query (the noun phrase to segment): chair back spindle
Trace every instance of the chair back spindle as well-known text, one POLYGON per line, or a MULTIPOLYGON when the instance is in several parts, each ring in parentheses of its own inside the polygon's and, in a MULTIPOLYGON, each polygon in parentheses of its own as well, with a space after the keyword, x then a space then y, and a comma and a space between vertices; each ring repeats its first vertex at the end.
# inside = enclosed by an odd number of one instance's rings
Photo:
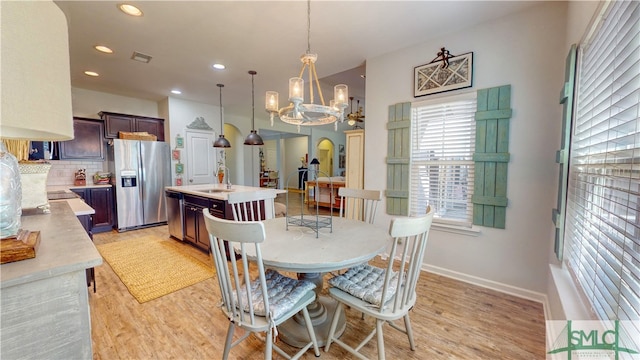
POLYGON ((349 219, 359 220, 370 223, 374 223, 378 204, 382 198, 382 192, 378 190, 356 189, 343 187, 338 189, 338 195, 340 198, 340 211, 339 216, 349 219))

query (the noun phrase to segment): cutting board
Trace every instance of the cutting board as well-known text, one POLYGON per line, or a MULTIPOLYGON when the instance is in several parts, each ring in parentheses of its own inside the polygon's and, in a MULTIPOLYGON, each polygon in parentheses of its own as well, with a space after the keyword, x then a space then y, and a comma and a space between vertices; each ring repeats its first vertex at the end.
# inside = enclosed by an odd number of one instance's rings
POLYGON ((40 231, 20 230, 16 236, 11 237, 0 240, 0 264, 34 258, 40 241, 40 231))

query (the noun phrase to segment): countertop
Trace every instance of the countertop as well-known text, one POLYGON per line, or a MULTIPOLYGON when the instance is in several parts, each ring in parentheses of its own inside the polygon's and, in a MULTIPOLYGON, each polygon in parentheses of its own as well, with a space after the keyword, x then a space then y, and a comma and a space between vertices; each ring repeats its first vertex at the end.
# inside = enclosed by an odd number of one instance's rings
POLYGON ((84 202, 81 198, 74 199, 49 200, 50 204, 58 202, 66 202, 69 206, 76 216, 89 215, 95 214, 95 210, 84 202))
MULTIPOLYGON (((226 185, 222 184, 201 184, 199 185, 195 185, 173 186, 165 187, 165 190, 173 191, 193 195, 220 200, 228 200, 228 192, 238 192, 261 191, 265 191, 273 188, 256 187, 239 185, 232 185, 231 189, 227 189, 226 185), (206 192, 211 189, 214 192, 206 192)), ((286 193, 286 190, 278 189, 274 189, 277 194, 286 193)))
POLYGON ((46 189, 48 191, 57 191, 73 189, 79 189, 94 188, 109 187, 113 186, 110 184, 89 184, 81 186, 71 185, 65 185, 47 186, 46 189))
POLYGON ((21 217, 23 229, 41 232, 41 240, 35 258, 0 265, 0 289, 31 282, 97 266, 102 264, 102 258, 93 243, 77 218, 69 204, 65 201, 50 202, 51 213, 26 216, 21 217))

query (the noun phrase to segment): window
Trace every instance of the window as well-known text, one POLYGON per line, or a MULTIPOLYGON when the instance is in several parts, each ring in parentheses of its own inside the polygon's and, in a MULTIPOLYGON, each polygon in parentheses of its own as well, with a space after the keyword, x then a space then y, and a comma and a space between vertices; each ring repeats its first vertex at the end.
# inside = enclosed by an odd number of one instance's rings
POLYGON ((476 92, 448 97, 426 102, 414 103, 412 107, 412 123, 410 195, 410 211, 412 215, 424 213, 429 204, 435 211, 434 222, 471 227, 473 206, 471 199, 473 194, 474 172, 475 124, 476 92))
POLYGON ((640 52, 640 1, 617 1, 608 3, 592 37, 579 47, 577 78, 577 98, 574 124, 572 132, 565 233, 565 251, 567 263, 597 316, 602 319, 640 320, 640 52))

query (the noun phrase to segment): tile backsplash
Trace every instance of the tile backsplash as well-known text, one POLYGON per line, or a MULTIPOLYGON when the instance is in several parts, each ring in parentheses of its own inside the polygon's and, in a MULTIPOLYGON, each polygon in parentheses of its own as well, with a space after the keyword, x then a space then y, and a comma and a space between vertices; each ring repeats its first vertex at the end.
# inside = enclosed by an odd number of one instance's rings
POLYGON ((107 171, 106 166, 106 162, 98 161, 76 161, 54 160, 50 160, 52 165, 47 178, 47 186, 74 185, 75 174, 77 170, 82 168, 86 169, 87 180, 87 184, 92 183, 93 175, 97 172, 107 171))

